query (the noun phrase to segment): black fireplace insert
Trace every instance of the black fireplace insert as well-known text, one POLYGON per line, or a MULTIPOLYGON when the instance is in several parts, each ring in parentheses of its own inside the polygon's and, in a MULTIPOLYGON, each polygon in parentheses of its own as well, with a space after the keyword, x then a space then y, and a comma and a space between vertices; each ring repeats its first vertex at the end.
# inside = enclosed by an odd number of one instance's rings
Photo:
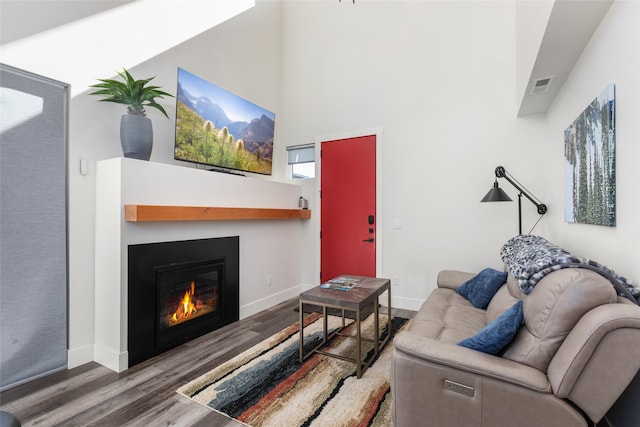
POLYGON ((128 343, 129 367, 174 347, 233 322, 239 319, 239 236, 230 237, 132 245, 128 249, 128 343))

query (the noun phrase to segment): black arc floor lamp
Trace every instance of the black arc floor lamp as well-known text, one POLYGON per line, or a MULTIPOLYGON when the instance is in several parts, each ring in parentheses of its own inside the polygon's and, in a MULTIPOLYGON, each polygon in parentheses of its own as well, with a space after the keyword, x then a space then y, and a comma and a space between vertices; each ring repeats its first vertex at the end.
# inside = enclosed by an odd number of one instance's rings
POLYGON ((542 216, 547 212, 547 206, 534 196, 527 192, 522 185, 501 166, 495 168, 495 174, 496 178, 492 189, 482 198, 481 202, 513 201, 498 185, 498 178, 504 178, 519 191, 518 200, 519 234, 522 234, 522 224, 521 201, 523 195, 535 205, 538 213, 542 216))

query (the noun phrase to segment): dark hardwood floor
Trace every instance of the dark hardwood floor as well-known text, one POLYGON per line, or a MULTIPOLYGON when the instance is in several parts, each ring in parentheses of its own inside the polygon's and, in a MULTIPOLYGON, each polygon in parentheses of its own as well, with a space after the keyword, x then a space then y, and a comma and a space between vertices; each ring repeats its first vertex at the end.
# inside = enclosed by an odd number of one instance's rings
MULTIPOLYGON (((69 370, 62 371, 0 393, 0 408, 15 415, 26 426, 210 426, 239 426, 243 425, 175 393, 178 387, 199 376, 247 349, 276 332, 298 320, 298 299, 294 298, 252 316, 208 334, 146 361, 118 374, 94 362, 69 370)), ((411 318, 415 312, 393 309, 393 315, 411 318)))

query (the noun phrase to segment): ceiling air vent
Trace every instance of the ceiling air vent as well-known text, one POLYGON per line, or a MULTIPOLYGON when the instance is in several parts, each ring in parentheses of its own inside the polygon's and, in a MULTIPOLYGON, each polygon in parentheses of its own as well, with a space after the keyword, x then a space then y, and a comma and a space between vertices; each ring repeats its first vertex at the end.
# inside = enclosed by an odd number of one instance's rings
POLYGON ((547 92, 550 86, 554 76, 547 77, 536 79, 532 82, 530 93, 533 94, 539 94, 547 92))

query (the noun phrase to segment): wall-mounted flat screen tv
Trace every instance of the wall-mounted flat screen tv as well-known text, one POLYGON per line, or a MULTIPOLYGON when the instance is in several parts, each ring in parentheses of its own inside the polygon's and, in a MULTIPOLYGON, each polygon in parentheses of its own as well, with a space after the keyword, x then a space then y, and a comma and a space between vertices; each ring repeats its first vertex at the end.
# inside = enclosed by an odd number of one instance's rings
POLYGON ((176 113, 175 147, 174 159, 210 166, 215 170, 232 170, 271 175, 272 167, 275 121, 275 114, 219 87, 183 69, 178 68, 176 113))

